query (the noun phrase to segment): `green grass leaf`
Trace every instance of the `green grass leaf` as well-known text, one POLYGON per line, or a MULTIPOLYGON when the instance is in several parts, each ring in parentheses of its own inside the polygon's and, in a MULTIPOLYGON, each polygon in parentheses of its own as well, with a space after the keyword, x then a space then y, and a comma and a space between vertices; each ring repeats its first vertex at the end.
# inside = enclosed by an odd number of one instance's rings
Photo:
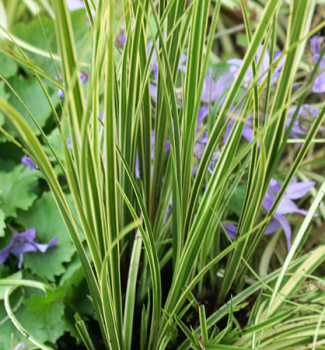
POLYGON ((3 237, 4 236, 5 222, 5 215, 3 211, 1 209, 0 211, 0 237, 3 237))
MULTIPOLYGON (((0 81, 0 97, 6 100, 8 99, 9 95, 6 93, 5 88, 5 83, 2 81, 0 81)), ((4 116, 2 112, 0 112, 0 126, 2 126, 4 122, 4 116)), ((0 136, 0 140, 5 137, 1 134, 0 136)), ((1 65, 1 57, 0 59, 0 67, 1 65)))
MULTIPOLYGON (((6 279, 10 279, 10 280, 14 279, 21 280, 23 277, 22 272, 21 270, 13 274, 6 277, 6 279)), ((4 298, 6 291, 8 288, 8 286, 1 285, 0 288, 0 300, 4 300, 4 298)), ((3 280, 3 276, 1 276, 2 278, 3 280)))
POLYGON ((244 202, 246 187, 247 186, 239 185, 235 190, 233 195, 232 196, 229 201, 228 208, 236 214, 237 214, 239 218, 240 215, 242 210, 242 207, 244 202))

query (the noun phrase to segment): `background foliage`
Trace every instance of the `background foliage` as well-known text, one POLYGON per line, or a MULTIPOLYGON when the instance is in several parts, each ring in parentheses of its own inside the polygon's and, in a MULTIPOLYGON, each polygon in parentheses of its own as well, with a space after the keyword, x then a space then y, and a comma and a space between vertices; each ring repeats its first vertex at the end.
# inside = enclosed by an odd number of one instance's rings
POLYGON ((22 270, 17 270, 17 259, 12 254, 0 268, 0 349, 13 349, 24 341, 29 349, 71 348, 83 342, 88 349, 281 349, 322 348, 325 340, 324 315, 324 206, 323 121, 325 112, 322 93, 315 93, 314 82, 322 71, 323 1, 255 1, 197 0, 120 2, 86 0, 78 2, 79 9, 70 12, 73 1, 0 0, 0 128, 0 250, 10 244, 14 233, 36 228, 38 243, 47 243, 58 236, 58 243, 47 251, 24 253, 22 270), (273 235, 263 235, 280 213, 292 229, 292 240, 284 223, 278 226, 273 235), (316 61, 308 40, 317 33, 321 48, 316 61), (34 169, 20 164, 24 152, 35 164, 34 169), (309 186, 310 192, 293 187, 296 178, 309 186), (307 211, 289 210, 288 198, 307 211), (270 192, 275 180, 280 184, 276 194, 270 192), (273 195, 272 204, 266 209, 265 199, 273 195), (235 226, 232 239, 229 224, 235 226), (299 140, 290 132, 298 130, 299 140))

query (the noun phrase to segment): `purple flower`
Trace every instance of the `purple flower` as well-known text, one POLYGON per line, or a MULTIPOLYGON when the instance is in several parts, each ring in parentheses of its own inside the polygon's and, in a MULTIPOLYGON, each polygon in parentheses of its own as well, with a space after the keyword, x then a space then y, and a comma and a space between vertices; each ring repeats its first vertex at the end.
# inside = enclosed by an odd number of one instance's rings
MULTIPOLYGON (((155 143, 155 132, 153 129, 151 132, 151 159, 155 158, 154 157, 155 143)), ((140 178, 140 167, 138 153, 136 155, 135 166, 135 170, 136 178, 140 178)), ((170 140, 167 139, 166 141, 165 148, 165 153, 168 153, 170 150, 170 140)))
MULTIPOLYGON (((158 52, 154 49, 150 63, 149 69, 153 71, 154 73, 155 80, 157 81, 158 77, 158 66, 157 53, 158 52)), ((152 49, 153 43, 153 39, 152 39, 148 42, 147 47, 147 55, 149 56, 152 49)), ((157 50, 159 49, 159 43, 157 40, 157 50)))
POLYGON ((69 149, 70 149, 74 148, 72 147, 72 143, 70 138, 68 138, 67 141, 67 145, 69 149))
MULTIPOLYGON (((275 83, 276 77, 280 75, 285 62, 285 56, 283 56, 280 60, 275 69, 273 75, 271 79, 271 84, 275 83)), ((276 62, 282 53, 283 52, 277 51, 276 51, 274 55, 274 62, 276 62)))
MULTIPOLYGON (((155 132, 153 129, 151 132, 151 157, 153 160, 154 156, 155 142, 155 132)), ((167 138, 165 146, 165 153, 168 153, 170 149, 170 142, 167 138)))
MULTIPOLYGON (((152 56, 150 63, 149 69, 154 73, 154 79, 156 83, 158 79, 158 65, 157 52, 159 52, 159 41, 157 41, 156 45, 156 49, 153 49, 153 39, 151 39, 147 44, 147 54, 149 57, 151 50, 154 50, 152 56)), ((152 97, 154 101, 157 101, 157 86, 154 84, 150 83, 150 89, 151 97, 152 97)), ((185 74, 186 68, 185 64, 183 63, 187 60, 187 56, 184 54, 182 54, 180 59, 179 70, 183 71, 185 74)))
MULTIPOLYGON (((325 71, 322 71, 315 79, 312 91, 316 93, 321 93, 325 92, 325 71)), ((319 66, 323 69, 325 69, 325 57, 322 57, 321 61, 319 66)), ((314 55, 314 59, 315 63, 317 63, 319 59, 319 54, 315 54, 317 55, 314 55)))
POLYGON ((201 159, 208 139, 207 131, 204 131, 203 135, 200 135, 200 127, 202 124, 205 118, 208 116, 209 112, 209 107, 205 106, 201 106, 199 110, 197 120, 196 135, 197 139, 194 146, 194 158, 196 158, 196 163, 192 168, 192 175, 195 176, 201 159))
POLYGON ((203 106, 199 108, 198 116, 197 121, 197 130, 200 127, 206 117, 208 116, 209 112, 209 107, 205 106, 203 106))
POLYGON ((186 66, 185 62, 187 61, 187 55, 183 53, 182 53, 179 66, 179 70, 182 71, 185 75, 186 71, 186 66))
MULTIPOLYGON (((310 119, 310 116, 315 117, 319 114, 319 109, 311 106, 307 104, 305 104, 300 107, 298 114, 299 119, 300 118, 306 120, 310 119)), ((290 136, 297 139, 299 138, 298 134, 304 134, 308 133, 305 130, 301 129, 300 124, 298 118, 297 118, 293 125, 292 130, 291 128, 290 136)), ((288 115, 293 115, 295 112, 297 107, 293 106, 288 109, 288 115)), ((292 119, 291 117, 287 117, 286 125, 288 129, 292 119)))
MULTIPOLYGON (((299 108, 298 117, 303 120, 309 120, 313 117, 317 116, 319 112, 319 109, 311 106, 307 104, 305 104, 299 108)), ((250 117, 248 117, 244 125, 242 132, 242 136, 250 142, 253 140, 253 119, 250 117)), ((307 132, 300 128, 300 120, 297 118, 291 130, 290 135, 293 138, 299 139, 298 134, 306 134, 307 132)), ((224 138, 224 144, 228 139, 230 134, 233 127, 235 123, 235 119, 231 119, 228 124, 226 130, 224 138)), ((288 109, 288 115, 293 115, 298 107, 294 106, 288 109)), ((286 124, 286 130, 290 124, 292 119, 291 117, 287 117, 286 124)), ((237 112, 238 113, 240 112, 240 108, 237 112)))
POLYGON ((313 36, 310 40, 310 44, 311 50, 314 55, 316 54, 320 54, 321 48, 321 44, 323 41, 323 39, 321 37, 317 36, 313 36))
MULTIPOLYGON (((253 131, 252 127, 253 123, 253 119, 250 117, 248 117, 248 118, 245 122, 242 132, 242 136, 250 142, 253 140, 253 131)), ((226 143, 230 135, 232 129, 235 123, 235 119, 231 119, 228 124, 226 128, 226 132, 225 133, 223 142, 226 143)))
POLYGON ((22 342, 22 343, 17 344, 15 348, 13 349, 16 350, 20 350, 25 348, 26 347, 25 343, 22 342))
MULTIPOLYGON (((208 141, 208 136, 207 131, 201 132, 200 133, 200 128, 204 120, 207 116, 209 113, 209 108, 206 106, 201 106, 198 113, 196 132, 196 139, 197 137, 194 147, 194 156, 196 159, 195 165, 193 165, 192 170, 192 175, 194 176, 196 175, 198 166, 203 155, 204 150, 208 141)), ((214 168, 216 163, 220 156, 220 151, 217 151, 213 153, 208 169, 212 172, 214 168)))
MULTIPOLYGON (((88 78, 88 73, 80 71, 79 74, 81 84, 83 85, 87 82, 88 78)), ((58 95, 60 98, 64 98, 64 94, 62 90, 63 89, 58 89, 58 95)))
POLYGON ((31 168, 32 169, 38 169, 37 165, 34 162, 31 158, 26 155, 24 155, 21 160, 22 164, 25 166, 27 166, 31 168))
MULTIPOLYGON (((261 66, 259 73, 259 76, 261 76, 269 69, 270 63, 270 56, 268 50, 266 50, 262 61, 261 66)), ((231 59, 226 62, 231 64, 230 71, 236 76, 239 71, 239 67, 242 65, 243 61, 242 59, 231 59)), ((273 73, 271 80, 272 85, 276 80, 277 76, 279 76, 283 67, 285 60, 284 56, 277 65, 273 73)), ((252 68, 250 67, 246 73, 244 80, 246 83, 250 82, 253 78, 252 68)), ((256 64, 258 64, 262 54, 263 49, 263 45, 260 45, 257 51, 256 58, 256 64)), ((277 61, 281 53, 276 51, 273 62, 277 61)), ((259 80, 258 84, 261 85, 263 81, 267 78, 266 73, 263 78, 259 80)))
MULTIPOLYGON (((313 36, 310 40, 310 45, 313 56, 315 63, 317 63, 318 62, 320 58, 321 44, 323 40, 319 37, 317 36, 313 36)), ((321 93, 325 92, 325 71, 321 72, 315 79, 312 91, 316 93, 321 93)), ((324 70, 325 68, 325 57, 322 57, 319 66, 324 70)))
POLYGON ((235 238, 236 230, 237 232, 237 227, 235 225, 231 224, 224 224, 224 227, 227 233, 232 240, 236 239, 235 238))
POLYGON ((154 101, 156 102, 157 100, 157 86, 151 83, 150 84, 150 94, 154 101))
MULTIPOLYGON (((290 224, 288 220, 284 215, 292 213, 297 213, 302 215, 306 215, 307 211, 297 207, 293 200, 299 199, 305 196, 316 183, 312 181, 302 182, 298 182, 295 176, 289 185, 282 199, 281 200, 269 225, 266 229, 264 234, 267 235, 276 232, 281 227, 283 228, 287 241, 288 250, 290 249, 292 232, 290 224)), ((268 211, 270 210, 275 200, 275 194, 279 192, 282 186, 280 183, 273 179, 271 179, 270 185, 262 205, 268 211)), ((223 225, 231 239, 234 239, 236 231, 236 225, 223 225)))
POLYGON ((205 78, 203 87, 202 92, 201 101, 205 103, 208 103, 213 102, 219 99, 223 92, 231 86, 233 80, 229 81, 233 76, 233 72, 228 73, 221 77, 215 82, 212 78, 212 69, 210 69, 209 73, 205 78))
MULTIPOLYGON (((316 93, 321 93, 325 92, 325 71, 322 71, 315 79, 312 91, 316 93)), ((323 69, 325 69, 325 57, 322 57, 321 61, 319 66, 323 69)), ((317 55, 314 55, 314 60, 317 64, 319 57, 318 53, 317 55)))
POLYGON ((74 11, 76 10, 85 8, 85 6, 83 0, 66 0, 66 1, 69 11, 74 11))
POLYGON ((57 237, 53 238, 48 244, 43 244, 35 243, 34 241, 36 237, 36 228, 32 228, 22 233, 14 233, 12 238, 8 246, 0 251, 0 264, 3 264, 7 259, 10 253, 14 254, 19 260, 18 267, 20 269, 22 268, 23 258, 23 254, 29 252, 35 252, 40 251, 43 253, 45 253, 49 247, 56 245, 58 241, 57 237))
POLYGON ((82 85, 84 85, 87 81, 88 80, 88 76, 89 74, 85 72, 81 71, 79 73, 81 84, 82 85))
POLYGON ((125 34, 119 33, 116 38, 115 41, 115 43, 117 47, 122 49, 124 46, 126 42, 126 38, 125 34))
MULTIPOLYGON (((303 215, 307 215, 307 210, 299 209, 293 200, 299 199, 305 196, 316 183, 312 181, 302 182, 298 182, 295 176, 292 181, 289 185, 280 203, 279 204, 271 221, 265 232, 267 234, 274 233, 278 228, 282 227, 286 236, 288 249, 289 250, 291 246, 291 227, 288 220, 284 215, 291 213, 297 213, 303 215)), ((274 202, 275 198, 275 193, 279 193, 281 186, 276 180, 272 179, 270 185, 263 203, 263 207, 268 211, 269 211, 274 202)))

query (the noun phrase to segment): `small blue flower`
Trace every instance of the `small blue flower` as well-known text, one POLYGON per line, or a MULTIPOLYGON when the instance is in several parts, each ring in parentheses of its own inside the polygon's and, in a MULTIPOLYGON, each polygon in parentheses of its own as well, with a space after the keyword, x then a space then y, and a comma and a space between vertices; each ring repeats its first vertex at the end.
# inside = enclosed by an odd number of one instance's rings
POLYGON ((73 11, 85 8, 84 2, 81 0, 66 0, 66 1, 69 11, 73 11))
POLYGON ((320 54, 321 48, 321 44, 323 40, 321 37, 317 36, 313 36, 310 40, 310 46, 311 50, 314 55, 316 54, 320 54))
POLYGON ((32 169, 38 169, 37 165, 34 162, 31 158, 26 155, 24 155, 21 160, 21 161, 23 165, 31 168, 32 169))
MULTIPOLYGON (((268 50, 266 50, 262 61, 260 70, 259 74, 260 76, 264 75, 262 79, 259 80, 258 84, 261 85, 263 81, 267 78, 267 74, 264 74, 270 67, 270 56, 268 50)), ((240 66, 242 65, 243 61, 242 59, 231 59, 226 62, 231 64, 230 70, 235 76, 238 74, 240 66)), ((271 84, 274 83, 281 72, 285 62, 285 56, 283 56, 277 65, 275 69, 271 78, 271 84)), ((250 67, 247 72, 244 78, 244 82, 249 83, 253 78, 252 66, 250 67)), ((256 58, 256 63, 257 65, 262 55, 263 49, 263 45, 260 45, 257 51, 256 58)), ((281 52, 275 52, 273 62, 276 62, 281 54, 281 52)))
POLYGON ((36 228, 31 228, 26 231, 21 233, 14 233, 12 238, 8 246, 0 251, 0 264, 3 264, 7 259, 10 253, 14 254, 19 260, 18 267, 20 269, 22 268, 23 258, 23 254, 29 252, 35 252, 40 251, 44 254, 47 250, 47 249, 57 244, 58 240, 58 237, 53 238, 48 244, 41 244, 34 242, 36 235, 36 228))
MULTIPOLYGON (((307 104, 305 104, 300 107, 300 109, 298 113, 298 117, 295 121, 291 130, 290 135, 293 139, 294 138, 298 139, 299 138, 298 134, 307 134, 306 130, 301 129, 300 124, 298 118, 299 118, 303 120, 308 120, 312 119, 309 117, 316 117, 319 113, 319 109, 311 106, 307 104)), ((293 115, 298 107, 294 106, 288 109, 288 115, 293 115)), ((291 117, 287 117, 286 125, 288 129, 292 119, 291 117)))
MULTIPOLYGON (((154 82, 156 83, 158 79, 158 63, 157 52, 159 52, 159 41, 156 42, 156 49, 153 48, 153 39, 151 39, 147 44, 147 56, 149 56, 151 51, 154 50, 152 56, 150 63, 149 69, 153 71, 154 77, 154 82)), ((185 75, 186 68, 185 61, 186 63, 187 57, 185 54, 182 54, 180 59, 179 70, 183 71, 185 75)), ((150 94, 154 101, 157 101, 157 85, 155 84, 150 83, 150 94)))
POLYGON ((125 45, 126 41, 126 35, 122 33, 119 33, 116 38, 115 41, 115 43, 117 47, 122 49, 125 45))
MULTIPOLYGON (((323 39, 317 36, 313 36, 310 40, 310 45, 314 60, 315 64, 316 63, 318 62, 320 58, 321 44, 323 40, 323 39)), ((312 90, 313 92, 317 93, 321 93, 325 92, 325 71, 323 71, 315 78, 314 84, 312 90)), ((325 57, 322 57, 319 66, 324 70, 325 70, 325 57)))
POLYGON ((233 82, 232 78, 234 74, 233 73, 232 71, 226 74, 221 77, 216 81, 212 78, 212 69, 210 69, 209 73, 205 78, 203 87, 202 92, 201 101, 205 103, 208 103, 213 102, 219 99, 224 92, 226 90, 231 86, 233 82))
MULTIPOLYGON (((292 181, 289 185, 284 195, 279 204, 271 221, 264 234, 270 234, 275 232, 281 227, 282 227, 286 236, 288 249, 289 250, 291 246, 291 228, 290 224, 288 220, 284 215, 292 213, 297 213, 303 215, 307 215, 307 210, 299 209, 293 200, 299 199, 305 196, 311 189, 316 183, 312 181, 302 182, 298 182, 295 176, 292 181)), ((275 193, 278 193, 282 187, 276 180, 272 179, 266 196, 263 203, 263 207, 268 211, 270 210, 275 200, 275 193)))
MULTIPOLYGON (((153 129, 151 132, 151 159, 155 158, 154 157, 155 141, 155 132, 153 129)), ((140 165, 139 161, 138 152, 136 155, 135 166, 135 170, 136 178, 140 178, 140 165)), ((170 150, 170 140, 167 139, 165 145, 165 153, 168 153, 170 150)))
MULTIPOLYGON (((307 134, 307 132, 300 127, 300 120, 309 120, 313 117, 317 116, 319 112, 319 109, 311 106, 307 104, 303 104, 300 108, 297 119, 295 121, 291 130, 290 135, 293 138, 298 139, 300 134, 307 134)), ((242 132, 242 136, 250 142, 252 141, 254 136, 253 129, 253 119, 249 116, 245 122, 242 132)), ((226 143, 230 135, 232 129, 235 123, 235 115, 229 122, 227 126, 224 138, 224 143, 226 143)), ((286 130, 290 124, 292 119, 291 115, 295 113, 297 107, 293 106, 288 109, 288 116, 286 122, 286 130)), ((241 113, 239 108, 236 113, 237 114, 241 113)))
MULTIPOLYGON (((89 74, 85 72, 80 71, 79 73, 79 77, 80 79, 81 85, 83 85, 87 82, 88 78, 88 76, 89 74)), ((63 89, 58 89, 58 95, 60 98, 64 98, 64 94, 62 90, 63 89)))
MULTIPOLYGON (((290 224, 288 220, 284 215, 292 213, 297 213, 303 215, 307 215, 307 210, 299 209, 293 200, 299 199, 305 196, 316 183, 312 181, 300 182, 294 177, 292 181, 289 185, 277 208, 273 217, 269 225, 266 229, 264 234, 267 235, 276 232, 281 227, 283 228, 287 241, 288 251, 291 246, 291 239, 292 233, 290 224)), ((270 185, 263 203, 263 207, 268 211, 270 210, 275 200, 275 194, 279 192, 282 186, 280 183, 273 179, 271 179, 270 185)), ((237 228, 234 224, 225 224, 224 226, 230 238, 234 240, 237 228)))

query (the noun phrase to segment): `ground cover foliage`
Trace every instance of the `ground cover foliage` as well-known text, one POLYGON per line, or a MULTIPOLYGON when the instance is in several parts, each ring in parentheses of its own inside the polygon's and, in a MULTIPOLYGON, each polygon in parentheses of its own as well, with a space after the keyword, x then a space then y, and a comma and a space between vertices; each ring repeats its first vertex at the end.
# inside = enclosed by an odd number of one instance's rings
POLYGON ((0 349, 110 349, 114 350, 213 349, 323 349, 325 345, 325 303, 324 176, 325 58, 323 1, 239 0, 106 0, 0 0, 0 349))

